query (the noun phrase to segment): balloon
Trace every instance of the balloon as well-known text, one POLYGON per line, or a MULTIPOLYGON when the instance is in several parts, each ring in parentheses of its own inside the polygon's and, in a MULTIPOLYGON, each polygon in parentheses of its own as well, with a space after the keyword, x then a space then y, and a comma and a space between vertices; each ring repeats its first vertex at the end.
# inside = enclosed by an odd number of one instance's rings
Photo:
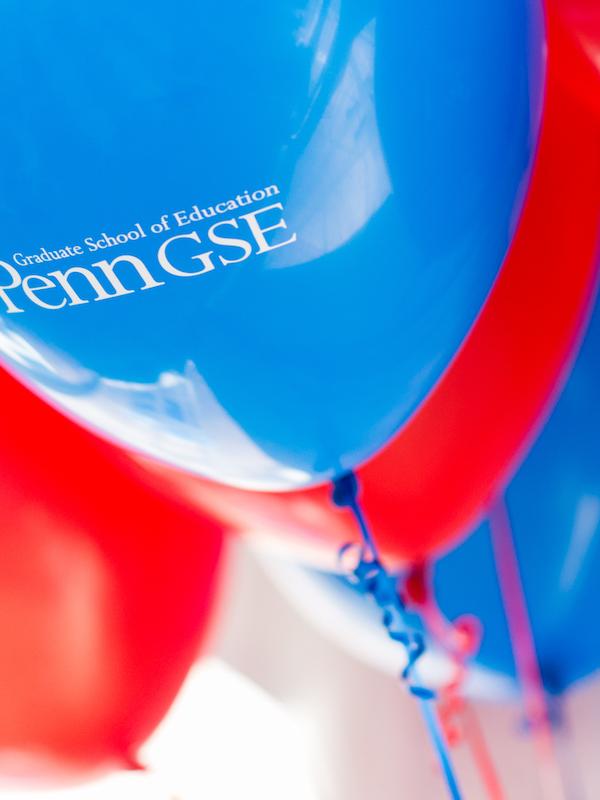
MULTIPOLYGON (((600 309, 598 305, 582 351, 564 392, 551 418, 531 453, 508 488, 507 503, 514 531, 515 543, 543 676, 549 689, 560 692, 577 680, 600 668, 600 635, 594 613, 600 603, 600 537, 599 533, 600 515, 600 420, 598 416, 600 397, 600 309)), ((444 611, 451 616, 469 610, 483 621, 484 634, 479 662, 504 674, 514 675, 514 666, 487 528, 485 524, 469 540, 439 563, 436 569, 437 596, 444 611)))
MULTIPOLYGON (((594 613, 600 605, 600 417, 597 410, 600 402, 600 302, 598 303, 585 341, 562 396, 535 445, 507 489, 506 500, 512 524, 518 560, 543 678, 548 691, 558 693, 600 669, 600 630, 594 613)), ((516 678, 510 638, 497 576, 487 521, 460 546, 435 563, 435 596, 444 615, 451 620, 466 615, 475 615, 482 624, 483 639, 468 685, 469 692, 499 698, 508 692, 507 678, 516 678)), ((380 612, 339 576, 303 569, 284 562, 283 566, 263 557, 263 562, 286 594, 320 628, 366 660, 387 671, 397 670, 394 650, 381 623, 380 612)), ((431 679, 434 683, 444 667, 435 661, 435 647, 431 679)))
MULTIPOLYGON (((481 315, 455 360, 426 403, 383 452, 360 470, 363 505, 383 553, 396 560, 419 559, 444 546, 472 527, 494 488, 506 481, 525 451, 561 380, 585 319, 597 272, 594 260, 600 216, 600 119, 571 92, 563 72, 570 66, 558 17, 549 17, 549 59, 546 102, 538 156, 527 205, 505 266, 481 315)), ((283 495, 237 492, 182 476, 164 478, 229 524, 269 540, 269 545, 288 548, 291 542, 300 558, 333 570, 338 547, 357 538, 355 523, 348 513, 333 508, 327 488, 283 495)))
POLYGON ((164 716, 198 653, 212 613, 222 538, 220 526, 161 494, 123 454, 80 429, 40 401, 6 374, 0 373, 3 421, 0 455, 2 526, 0 537, 0 638, 3 654, 0 665, 0 774, 38 783, 69 782, 101 769, 130 767, 136 764, 136 750, 164 716))
POLYGON ((543 77, 543 21, 539 0, 464 0, 460 12, 443 0, 424 5, 393 0, 279 0, 275 3, 182 1, 170 9, 156 2, 35 2, 25 12, 18 3, 4 3, 0 18, 5 33, 0 95, 6 114, 0 133, 3 226, 0 241, 0 351, 9 366, 54 402, 95 429, 138 450, 223 482, 258 489, 286 489, 326 480, 366 459, 410 417, 453 357, 480 310, 501 265, 519 215, 535 143, 543 77))
POLYGON ((561 45, 566 68, 561 73, 561 80, 567 84, 570 90, 600 116, 600 7, 595 0, 549 0, 550 8, 560 22, 561 45))

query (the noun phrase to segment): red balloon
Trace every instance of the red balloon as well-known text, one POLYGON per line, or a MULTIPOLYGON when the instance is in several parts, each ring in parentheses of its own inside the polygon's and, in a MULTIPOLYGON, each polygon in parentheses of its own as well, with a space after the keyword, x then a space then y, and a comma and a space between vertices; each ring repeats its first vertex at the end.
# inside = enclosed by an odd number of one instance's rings
MULTIPOLYGON (((384 450, 360 471, 365 511, 384 554, 396 560, 418 560, 446 545, 469 528, 482 512, 490 494, 506 481, 519 461, 558 388, 577 343, 591 300, 596 277, 595 261, 600 215, 600 120, 586 99, 573 91, 572 81, 565 80, 565 71, 572 67, 574 42, 551 7, 549 22, 549 58, 546 99, 539 151, 526 206, 507 260, 484 309, 452 365, 421 409, 384 450)), ((340 544, 357 539, 356 528, 349 512, 333 508, 328 487, 287 494, 261 494, 237 491, 182 475, 169 479, 197 503, 234 527, 282 541, 284 536, 300 543, 318 545, 318 553, 334 555, 340 544)))
POLYGON ((569 89, 585 103, 595 110, 595 114, 600 114, 600 3, 596 0, 547 0, 560 23, 557 27, 557 35, 561 38, 562 56, 564 65, 559 78, 568 85, 569 89))
POLYGON ((2 511, 0 553, 0 773, 42 782, 72 780, 90 771, 135 765, 137 749, 165 714, 198 652, 214 602, 218 564, 223 540, 220 526, 148 485, 148 476, 124 454, 77 427, 2 372, 0 376, 3 426, 0 448, 0 507, 2 511))

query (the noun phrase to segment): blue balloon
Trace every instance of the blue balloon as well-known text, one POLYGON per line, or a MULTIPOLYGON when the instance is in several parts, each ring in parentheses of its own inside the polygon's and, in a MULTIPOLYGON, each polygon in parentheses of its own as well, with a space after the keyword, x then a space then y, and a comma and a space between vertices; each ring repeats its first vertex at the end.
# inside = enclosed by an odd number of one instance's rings
MULTIPOLYGON (((514 532, 515 544, 543 677, 549 690, 559 692, 600 667, 600 630, 595 615, 600 603, 600 398, 600 304, 596 309, 582 349, 562 396, 540 437, 507 491, 507 504, 514 532)), ((485 523, 464 544, 441 560, 436 567, 436 592, 443 610, 451 617, 468 611, 477 615, 483 623, 484 633, 479 663, 513 677, 515 670, 508 631, 496 575, 488 527, 485 523)))
POLYGON ((34 0, 26 6, 11 0, 2 4, 1 128, 0 351, 6 363, 60 407, 118 441, 217 480, 248 488, 281 489, 324 481, 366 459, 398 429, 428 393, 467 334, 497 274, 518 218, 536 139, 542 83, 543 27, 539 0, 464 0, 459 7, 442 0, 421 4, 382 0, 279 0, 269 3, 184 0, 171 6, 151 0, 80 2, 73 0, 34 0))
MULTIPOLYGON (((548 692, 560 694, 574 683, 600 669, 600 628, 594 615, 600 606, 600 418, 600 300, 597 304, 581 350, 558 403, 534 445, 506 491, 506 503, 511 522, 518 561, 542 675, 548 692)), ((514 681, 516 673, 510 637, 494 559, 489 523, 485 521, 469 538, 434 564, 435 597, 444 615, 451 620, 467 614, 479 617, 483 631, 481 647, 475 660, 476 692, 497 696, 506 692, 508 680, 514 681)), ((321 606, 335 602, 355 626, 338 624, 340 635, 358 637, 362 628, 381 629, 380 616, 344 577, 307 570, 305 584, 319 590, 321 606)), ((387 658, 379 655, 381 648, 371 636, 367 645, 374 650, 364 655, 385 665, 387 658)))

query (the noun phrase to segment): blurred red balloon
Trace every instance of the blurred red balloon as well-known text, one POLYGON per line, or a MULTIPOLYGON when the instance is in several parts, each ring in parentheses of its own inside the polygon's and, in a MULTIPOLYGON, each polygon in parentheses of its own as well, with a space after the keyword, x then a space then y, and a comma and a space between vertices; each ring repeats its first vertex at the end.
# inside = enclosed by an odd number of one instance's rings
POLYGON ((123 454, 75 426, 2 372, 0 376, 3 427, 0 445, 0 506, 2 510, 0 553, 0 774, 49 783, 76 779, 90 771, 135 765, 137 748, 162 719, 196 656, 213 606, 222 537, 220 526, 148 486, 148 475, 123 454))
MULTIPOLYGON (((419 559, 443 547, 468 530, 483 509, 491 493, 506 481, 522 456, 562 379, 582 330, 597 278, 595 265, 600 215, 600 117, 564 74, 573 67, 573 41, 562 20, 550 6, 547 92, 539 151, 526 206, 507 260, 483 311, 451 366, 422 408, 381 453, 359 471, 363 489, 364 508, 383 552, 396 560, 419 559)), ((287 537, 306 549, 298 555, 314 559, 315 552, 332 556, 342 543, 356 539, 356 528, 348 512, 333 508, 328 487, 286 494, 259 494, 232 490, 171 472, 172 484, 229 525, 282 542, 287 537), (311 542, 318 551, 305 552, 311 542)))

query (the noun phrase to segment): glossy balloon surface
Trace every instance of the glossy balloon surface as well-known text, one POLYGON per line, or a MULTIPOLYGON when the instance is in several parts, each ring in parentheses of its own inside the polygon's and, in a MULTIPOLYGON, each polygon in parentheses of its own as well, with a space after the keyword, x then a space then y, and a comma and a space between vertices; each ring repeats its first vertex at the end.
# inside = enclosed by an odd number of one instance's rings
POLYGON ((548 0, 549 15, 556 20, 556 32, 560 40, 560 47, 563 53, 564 68, 561 74, 561 80, 576 97, 599 117, 600 115, 600 5, 594 0, 548 0))
POLYGON ((460 13, 444 0, 422 4, 367 0, 279 0, 275 3, 227 2, 79 2, 35 0, 26 10, 16 2, 3 3, 0 16, 4 36, 0 97, 5 113, 0 132, 0 277, 1 353, 8 364, 65 409, 111 437, 164 460, 224 482, 262 489, 282 489, 325 480, 370 456, 411 416, 457 351, 490 290, 517 224, 535 145, 542 86, 543 25, 539 0, 463 0, 460 13))
MULTIPOLYGON (((576 682, 600 669, 600 629, 595 620, 600 600, 600 458, 600 417, 597 412, 600 401, 600 308, 598 304, 582 350, 560 400, 535 445, 508 488, 506 498, 525 595, 541 671, 547 691, 559 694, 576 682)), ((445 617, 452 620, 471 614, 481 621, 482 645, 472 665, 469 687, 491 698, 500 698, 510 686, 507 679, 517 679, 508 625, 496 569, 488 522, 481 525, 465 542, 433 565, 435 597, 445 617)), ((340 576, 288 567, 288 593, 322 628, 335 613, 327 631, 355 652, 362 646, 361 657, 390 672, 391 655, 377 608, 340 576)))
POLYGON ((212 616, 223 537, 219 526, 162 494, 125 455, 81 429, 50 408, 1 371, 2 433, 0 440, 0 506, 3 512, 0 533, 0 639, 3 653, 0 664, 0 778, 16 778, 39 785, 74 781, 106 769, 126 769, 135 766, 138 748, 162 719, 198 654, 212 616))
MULTIPOLYGON (((598 272, 595 258, 600 227, 600 117, 571 85, 572 43, 557 15, 549 17, 549 53, 547 92, 539 149, 528 200, 507 260, 487 302, 470 335, 436 388, 408 423, 381 453, 359 470, 364 508, 383 553, 397 561, 423 558, 443 548, 473 528, 491 493, 507 482, 525 454, 562 383, 586 322, 598 272)), ((328 487, 282 495, 236 491, 170 472, 163 478, 230 525, 268 540, 269 549, 282 548, 309 563, 334 569, 338 547, 358 536, 352 516, 333 507, 328 487)))
MULTIPOLYGON (((564 392, 550 420, 532 451, 508 489, 507 500, 523 582, 542 671, 549 690, 561 691, 575 681, 600 668, 600 630, 595 623, 596 610, 600 602, 600 459, 600 419, 598 412, 600 397, 600 311, 598 307, 582 351, 564 392)), ((437 594, 443 609, 451 616, 469 610, 483 621, 484 635, 479 662, 507 674, 515 674, 507 627, 500 597, 487 524, 478 532, 440 562, 436 569, 437 594)))

